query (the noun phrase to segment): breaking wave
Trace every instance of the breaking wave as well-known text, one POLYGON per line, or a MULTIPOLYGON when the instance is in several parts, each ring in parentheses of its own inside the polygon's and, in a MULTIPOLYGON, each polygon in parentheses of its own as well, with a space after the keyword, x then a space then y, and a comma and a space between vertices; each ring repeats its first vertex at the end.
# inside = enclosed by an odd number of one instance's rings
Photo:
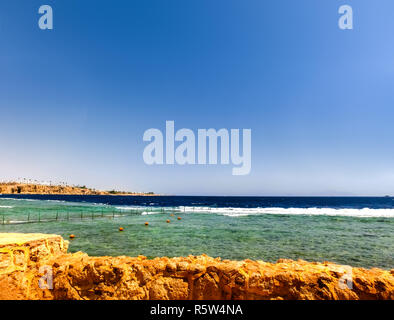
POLYGON ((309 208, 284 208, 278 207, 256 208, 232 208, 226 207, 222 208, 202 207, 182 207, 183 211, 187 212, 210 213, 220 214, 227 216, 236 217, 254 215, 264 215, 268 214, 273 215, 303 215, 314 216, 318 215, 329 216, 362 217, 368 218, 375 217, 394 218, 394 209, 380 209, 364 208, 360 209, 352 208, 319 208, 315 207, 309 208))
POLYGON ((257 215, 295 215, 318 216, 338 216, 349 217, 372 218, 394 218, 394 208, 359 208, 327 208, 321 207, 299 208, 293 207, 289 208, 275 207, 245 208, 227 207, 189 206, 167 207, 161 208, 157 207, 137 206, 120 206, 116 209, 123 210, 140 210, 142 215, 158 214, 172 212, 198 213, 215 214, 233 217, 239 217, 257 215))

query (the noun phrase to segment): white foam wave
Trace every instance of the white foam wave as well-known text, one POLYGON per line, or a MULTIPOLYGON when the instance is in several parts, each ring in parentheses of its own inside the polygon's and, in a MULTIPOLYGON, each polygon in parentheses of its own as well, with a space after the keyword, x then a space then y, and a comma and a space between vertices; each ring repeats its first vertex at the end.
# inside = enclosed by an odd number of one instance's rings
POLYGON ((142 215, 152 215, 157 214, 160 212, 149 211, 145 211, 140 214, 142 215))
POLYGON ((12 206, 8 206, 0 205, 0 208, 9 208, 10 209, 15 207, 12 206))
POLYGON ((147 207, 145 206, 116 206, 115 208, 119 210, 125 211, 136 210, 147 210, 147 207))
POLYGON ((0 199, 1 200, 7 200, 22 201, 33 202, 37 201, 41 201, 43 200, 35 199, 31 199, 17 198, 7 197, 3 197, 1 198, 0 199))
POLYGON ((115 208, 122 211, 132 211, 136 210, 138 211, 142 211, 146 214, 157 214, 163 212, 174 211, 179 211, 179 209, 175 209, 171 207, 163 207, 145 206, 116 206, 115 208))
POLYGON ((231 208, 227 207, 223 208, 211 207, 181 207, 181 211, 189 212, 208 213, 213 213, 227 216, 236 217, 254 215, 263 215, 267 214, 276 215, 303 215, 314 216, 318 215, 331 216, 359 217, 368 218, 377 217, 390 218, 394 218, 394 209, 382 209, 364 208, 360 209, 350 208, 342 208, 338 209, 334 208, 319 208, 315 207, 309 208, 282 208, 278 207, 266 208, 231 208))
POLYGON ((141 215, 150 215, 173 211, 189 213, 204 213, 217 214, 232 217, 240 217, 254 215, 294 215, 317 216, 338 216, 349 217, 372 218, 394 218, 394 209, 384 209, 364 208, 360 209, 352 208, 323 208, 319 207, 301 208, 264 207, 256 208, 219 207, 195 206, 184 206, 163 208, 159 207, 145 206, 116 206, 115 208, 122 211, 132 211, 134 210, 141 211, 141 215))

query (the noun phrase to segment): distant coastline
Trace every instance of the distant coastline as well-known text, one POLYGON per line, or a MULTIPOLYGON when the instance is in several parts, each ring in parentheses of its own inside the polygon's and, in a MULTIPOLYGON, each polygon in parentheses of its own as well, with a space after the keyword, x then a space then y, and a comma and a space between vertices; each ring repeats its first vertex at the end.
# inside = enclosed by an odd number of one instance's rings
POLYGON ((124 191, 110 190, 108 191, 98 190, 84 186, 55 185, 48 185, 27 183, 11 182, 4 182, 0 184, 0 194, 8 194, 12 195, 17 194, 25 194, 46 195, 50 194, 57 195, 102 195, 115 196, 119 195, 126 196, 157 196, 159 195, 152 192, 134 192, 124 191))

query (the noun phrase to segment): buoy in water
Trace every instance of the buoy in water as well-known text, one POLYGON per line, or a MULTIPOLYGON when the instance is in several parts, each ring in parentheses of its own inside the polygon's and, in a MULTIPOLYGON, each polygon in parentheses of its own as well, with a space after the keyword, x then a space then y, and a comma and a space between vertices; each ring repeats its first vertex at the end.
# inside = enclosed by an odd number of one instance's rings
POLYGON ((145 226, 148 226, 149 224, 149 222, 145 222, 145 226))
POLYGON ((174 216, 174 214, 170 214, 170 216, 174 216))
POLYGON ((123 227, 119 227, 119 231, 123 231, 125 229, 123 227))
POLYGON ((72 234, 68 237, 71 239, 75 238, 75 236, 76 235, 72 234))
POLYGON ((181 220, 181 217, 176 218, 179 220, 181 220))
POLYGON ((165 221, 168 223, 170 223, 170 220, 168 219, 165 221))

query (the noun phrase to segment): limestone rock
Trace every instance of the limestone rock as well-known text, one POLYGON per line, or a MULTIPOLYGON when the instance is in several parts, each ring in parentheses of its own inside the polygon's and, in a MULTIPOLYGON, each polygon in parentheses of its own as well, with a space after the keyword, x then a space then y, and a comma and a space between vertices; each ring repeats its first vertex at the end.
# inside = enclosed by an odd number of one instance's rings
POLYGON ((66 253, 68 243, 59 236, 53 235, 30 235, 0 234, 0 299, 160 299, 312 299, 323 300, 332 299, 394 299, 394 276, 392 270, 353 268, 328 262, 321 263, 304 261, 280 260, 276 263, 249 260, 239 261, 222 260, 204 255, 173 258, 157 258, 150 260, 145 257, 91 257, 81 252, 70 254, 66 253), (43 274, 38 271, 40 266, 46 266, 50 268, 53 278, 53 290, 41 289, 38 284, 43 274))

